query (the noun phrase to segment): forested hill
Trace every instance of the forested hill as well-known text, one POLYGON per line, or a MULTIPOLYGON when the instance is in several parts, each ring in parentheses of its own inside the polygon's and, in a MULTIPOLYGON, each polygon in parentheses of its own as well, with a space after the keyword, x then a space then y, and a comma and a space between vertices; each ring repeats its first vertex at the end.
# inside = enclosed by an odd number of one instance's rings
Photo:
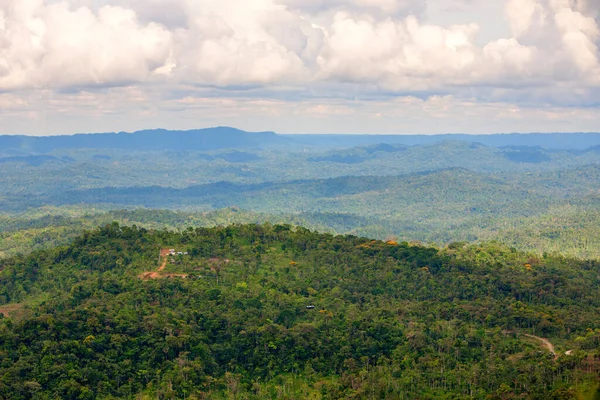
POLYGON ((458 141, 481 144, 492 147, 540 147, 548 149, 579 150, 600 146, 600 133, 551 133, 476 135, 466 134, 418 135, 347 135, 342 134, 328 135, 276 134, 272 132, 250 132, 228 127, 217 127, 184 131, 160 129, 143 130, 130 133, 125 132, 65 135, 41 137, 17 135, 0 135, 0 149, 18 154, 43 154, 58 150, 81 149, 104 149, 136 151, 210 151, 219 149, 284 147, 291 149, 302 147, 319 148, 346 148, 386 144, 416 146, 429 145, 450 141, 458 141))
POLYGON ((415 146, 430 145, 450 141, 458 141, 481 144, 492 147, 541 147, 549 149, 566 149, 581 150, 600 145, 600 133, 531 133, 525 134, 512 133, 508 134, 448 134, 426 135, 345 135, 341 134, 319 135, 283 135, 300 144, 323 147, 348 147, 376 145, 382 143, 415 146))
POLYGON ((183 131, 172 131, 161 129, 139 131, 132 133, 124 133, 82 134, 44 137, 22 136, 0 136, 0 148, 5 150, 9 149, 19 152, 45 153, 61 149, 114 149, 136 151, 192 150, 207 151, 225 148, 247 147, 249 148, 286 143, 287 139, 279 137, 271 132, 249 132, 227 127, 218 127, 214 128, 183 131))
POLYGON ((236 225, 228 227, 157 231, 112 224, 80 236, 71 245, 0 260, 0 311, 8 316, 0 320, 0 399, 184 398, 295 399, 387 399, 596 399, 600 348, 600 263, 549 257, 539 258, 494 244, 470 245, 455 243, 441 249, 351 236, 335 236, 283 225, 236 225))

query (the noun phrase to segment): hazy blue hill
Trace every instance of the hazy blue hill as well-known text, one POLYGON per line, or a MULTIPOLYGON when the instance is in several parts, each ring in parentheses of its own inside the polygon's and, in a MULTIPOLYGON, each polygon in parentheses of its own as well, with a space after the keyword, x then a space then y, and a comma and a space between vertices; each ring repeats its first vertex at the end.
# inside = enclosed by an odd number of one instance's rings
POLYGON ((4 157, 0 158, 0 164, 7 163, 24 163, 34 167, 37 167, 44 164, 44 163, 53 161, 58 162, 65 162, 69 163, 75 161, 71 158, 67 157, 60 159, 53 156, 45 155, 31 155, 29 156, 20 156, 4 157))
POLYGON ((380 171, 390 171, 390 168, 401 166, 408 172, 458 167, 466 168, 481 172, 500 171, 526 169, 543 169, 587 164, 598 160, 597 154, 589 150, 547 149, 537 146, 509 146, 497 147, 459 140, 446 140, 438 142, 413 146, 382 144, 341 149, 331 149, 321 154, 306 158, 309 163, 337 163, 339 169, 339 164, 362 164, 354 168, 355 172, 377 165, 384 167, 380 171))
POLYGON ((415 135, 346 135, 342 134, 318 135, 284 135, 303 145, 319 147, 352 147, 376 145, 382 143, 414 146, 429 145, 446 141, 461 141, 495 147, 514 146, 539 146, 549 149, 577 149, 582 150, 594 146, 600 145, 600 133, 538 133, 524 134, 513 133, 509 134, 478 135, 470 134, 415 135))
POLYGON ((222 154, 218 155, 217 157, 229 162, 234 163, 246 163, 260 160, 261 157, 255 154, 247 152, 243 152, 237 151, 239 152, 234 152, 222 154))
POLYGON ((333 150, 321 155, 307 158, 307 162, 318 163, 322 163, 327 162, 343 164, 360 164, 370 160, 376 160, 379 158, 386 157, 388 158, 393 157, 394 154, 403 152, 409 149, 407 146, 401 145, 393 145, 384 143, 374 145, 357 147, 339 150, 333 150))
MULTIPOLYGON (((322 147, 300 144, 303 137, 270 133, 250 133, 228 128, 215 129, 181 132, 158 131, 50 138, 0 137, 0 141, 18 148, 0 147, 0 213, 36 213, 36 208, 46 206, 105 210, 151 208, 201 213, 232 207, 244 210, 239 214, 192 217, 196 227, 212 221, 239 222, 282 221, 323 230, 381 238, 394 235, 405 240, 421 240, 442 243, 458 240, 474 241, 499 237, 537 251, 568 249, 569 253, 597 258, 594 248, 600 239, 594 227, 599 219, 600 145, 588 146, 598 134, 533 135, 524 142, 522 135, 496 135, 483 144, 475 141, 477 137, 446 135, 419 138, 429 144, 387 143, 381 140, 405 140, 411 136, 335 136, 335 146, 327 145, 328 136, 320 136, 322 147), (565 234, 558 234, 552 218, 559 210, 563 215, 565 234), (542 140, 553 145, 566 138, 572 141, 571 149, 549 148, 542 140), (585 243, 577 238, 578 217, 584 219, 585 243), (548 227, 546 231, 535 230, 539 222, 548 227), (103 147, 118 143, 118 148, 103 147), (77 145, 93 146, 80 149, 77 145)), ((82 224, 50 219, 45 226, 31 226, 21 238, 18 232, 1 238, 6 249, 23 249, 59 243, 54 236, 58 227, 66 229, 59 237, 71 237, 82 224)), ((185 222, 160 214, 169 227, 186 226, 185 222)), ((129 223, 125 216, 118 221, 129 223)))
POLYGON ((247 132, 233 128, 225 127, 212 128, 184 131, 171 131, 162 129, 138 131, 133 133, 125 133, 79 134, 74 135, 43 137, 21 136, 0 136, 0 148, 9 149, 19 149, 37 153, 45 153, 60 149, 107 149, 159 151, 164 150, 200 150, 205 151, 226 148, 255 147, 275 145, 279 143, 286 143, 287 139, 279 137, 273 132, 247 132))
POLYGON ((451 210, 468 210, 472 213, 516 212, 520 215, 529 215, 530 210, 542 209, 545 204, 554 203, 568 199, 586 202, 592 201, 587 197, 596 194, 597 183, 600 179, 600 168, 597 164, 575 169, 521 174, 509 173, 500 174, 476 173, 463 168, 447 168, 435 171, 424 171, 405 175, 387 176, 348 176, 335 178, 253 183, 243 183, 224 181, 177 188, 159 185, 118 187, 110 186, 88 188, 77 184, 77 180, 66 179, 57 187, 45 189, 43 180, 35 196, 29 196, 21 192, 0 199, 0 210, 23 209, 45 205, 91 204, 110 204, 116 207, 129 206, 201 210, 209 210, 233 206, 260 212, 345 212, 370 216, 404 211, 413 207, 418 216, 425 210, 434 214, 451 210))
POLYGON ((365 147, 365 151, 369 154, 373 154, 379 152, 396 153, 404 151, 408 148, 404 145, 392 145, 384 143, 379 144, 365 147))
POLYGON ((98 154, 99 155, 95 155, 91 158, 94 160, 99 160, 108 161, 112 159, 112 157, 111 156, 98 154))
MULTIPOLYGON (((448 140, 430 145, 412 146, 381 144, 344 149, 229 148, 209 151, 181 150, 150 151, 115 149, 75 149, 57 150, 48 154, 4 157, 10 160, 31 160, 31 162, 0 162, 0 211, 19 211, 47 204, 106 204, 207 210, 235 205, 255 210, 255 202, 262 211, 276 203, 279 210, 290 206, 295 211, 332 211, 334 200, 324 204, 319 188, 329 184, 328 179, 340 178, 339 183, 321 190, 336 192, 331 197, 347 195, 339 188, 350 183, 342 177, 352 177, 362 185, 372 185, 378 176, 397 177, 429 171, 463 169, 486 175, 502 175, 503 180, 510 182, 524 179, 522 188, 540 186, 526 178, 530 173, 533 178, 544 181, 543 174, 552 172, 549 183, 557 188, 569 184, 560 172, 600 163, 600 152, 547 149, 539 147, 495 147, 455 140, 448 140), (299 187, 299 181, 313 181, 306 187, 299 187), (316 180, 327 183, 315 184, 316 180)), ((386 182, 375 191, 394 193, 393 183, 386 182)), ((462 179, 463 175, 452 172, 448 179, 462 179)), ((361 214, 375 207, 364 203, 361 214)), ((588 187, 596 187, 599 181, 587 180, 588 187)), ((406 191, 417 193, 412 187, 404 187, 406 191)), ((481 198, 495 190, 480 193, 481 198)), ((402 192, 400 199, 412 195, 402 192)), ((361 195, 362 201, 372 195, 361 195)))
POLYGON ((599 195, 598 182, 600 182, 600 164, 594 164, 571 169, 542 172, 535 172, 524 174, 506 174, 506 179, 513 179, 515 184, 530 191, 547 194, 553 196, 560 192, 567 198, 581 198, 592 195, 599 195))
POLYGON ((46 204, 64 205, 69 204, 112 204, 116 206, 141 206, 155 208, 166 208, 207 210, 235 206, 259 212, 301 212, 308 211, 331 212, 343 212, 371 216, 403 213, 414 208, 412 215, 422 215, 425 211, 432 216, 452 210, 480 214, 516 212, 521 215, 530 213, 546 204, 570 197, 575 193, 588 193, 588 187, 597 179, 595 168, 569 173, 575 176, 569 184, 563 184, 559 174, 541 174, 516 180, 510 174, 505 177, 474 173, 464 169, 453 168, 439 171, 423 172, 402 176, 343 177, 317 180, 303 180, 287 182, 268 182, 256 184, 243 184, 228 182, 220 182, 177 189, 157 186, 141 187, 110 187, 80 190, 70 190, 60 193, 55 193, 32 200, 31 206, 46 204))
POLYGON ((584 150, 584 152, 588 152, 593 153, 600 154, 600 145, 596 146, 594 146, 584 150))
POLYGON ((360 164, 368 159, 357 155, 343 155, 336 154, 332 155, 319 157, 313 157, 308 159, 308 161, 313 162, 330 162, 344 164, 360 164))
POLYGON ((0 148, 4 152, 15 150, 31 153, 46 153, 61 149, 112 149, 146 151, 175 150, 188 150, 206 151, 230 148, 246 148, 278 146, 291 149, 305 147, 332 148, 371 147, 371 152, 396 150, 389 145, 417 146, 430 145, 447 141, 461 141, 494 147, 515 146, 538 146, 549 149, 562 149, 583 150, 600 145, 600 133, 497 134, 493 135, 450 134, 436 135, 314 135, 283 135, 270 132, 248 132, 228 127, 211 128, 182 131, 159 129, 138 131, 131 133, 116 133, 82 134, 44 137, 0 135, 0 148))

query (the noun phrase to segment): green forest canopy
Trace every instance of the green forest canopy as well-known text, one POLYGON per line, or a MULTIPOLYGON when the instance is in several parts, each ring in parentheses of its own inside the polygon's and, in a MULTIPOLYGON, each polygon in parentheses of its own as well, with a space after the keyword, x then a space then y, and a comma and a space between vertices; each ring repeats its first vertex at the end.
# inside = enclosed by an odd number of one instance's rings
POLYGON ((0 303, 8 317, 0 320, 0 398, 34 399, 155 398, 246 398, 250 399, 359 398, 451 399, 518 398, 545 399, 594 398, 600 343, 600 264, 596 261, 571 259, 558 256, 537 257, 493 243, 477 245, 456 243, 440 248, 319 233, 290 225, 237 225, 213 228, 192 228, 176 232, 110 224, 79 236, 69 245, 0 260, 0 303), (555 358, 540 341, 525 334, 548 338, 555 346, 555 358), (177 254, 159 259, 160 249, 175 249, 177 254), (158 279, 140 279, 152 270, 158 279))

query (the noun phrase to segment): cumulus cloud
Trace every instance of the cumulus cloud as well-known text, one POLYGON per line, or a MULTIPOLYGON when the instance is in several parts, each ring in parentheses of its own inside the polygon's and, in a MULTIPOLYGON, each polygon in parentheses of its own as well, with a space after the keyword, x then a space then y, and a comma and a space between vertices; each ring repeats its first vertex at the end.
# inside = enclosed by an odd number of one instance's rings
POLYGON ((187 1, 186 8, 189 16, 188 27, 175 32, 175 51, 177 55, 177 62, 181 67, 179 77, 189 82, 207 85, 243 85, 270 84, 292 80, 302 75, 304 70, 303 54, 310 40, 302 30, 303 25, 299 19, 268 0, 240 3, 233 0, 224 0, 220 2, 206 1, 187 1))
POLYGON ((583 75, 591 79, 592 81, 600 83, 600 66, 598 62, 598 48, 596 44, 600 35, 600 31, 594 18, 586 16, 581 13, 570 8, 568 2, 553 0, 553 6, 555 13, 555 22, 558 29, 562 36, 562 43, 567 54, 571 56, 575 64, 583 75))
POLYGON ((105 5, 95 13, 85 7, 73 9, 65 2, 46 4, 39 0, 4 0, 0 12, 0 73, 0 88, 7 89, 26 87, 62 87, 100 85, 114 85, 145 80, 153 71, 163 66, 170 56, 171 46, 171 33, 162 26, 154 23, 139 25, 134 11, 116 6, 105 5))
POLYGON ((522 45, 514 37, 509 39, 500 39, 486 45, 483 49, 483 56, 484 64, 488 65, 487 73, 499 76, 505 75, 512 79, 523 78, 529 78, 533 75, 539 73, 539 70, 535 71, 531 69, 533 62, 537 57, 535 48, 522 45))
MULTIPOLYGON (((497 101, 578 106, 590 103, 600 83, 600 3, 594 0, 505 0, 505 18, 512 34, 481 43, 480 36, 487 26, 480 20, 457 24, 427 22, 427 2, 409 0, 144 0, 0 0, 0 92, 51 90, 54 94, 124 87, 168 99, 186 96, 199 90, 215 90, 213 98, 238 97, 240 92, 251 93, 262 100, 299 102, 308 99, 391 98, 409 96, 424 98, 450 95, 453 100, 475 97, 478 101, 497 101)), ((439 10, 456 7, 467 10, 483 0, 429 0, 439 10)), ((333 110, 316 104, 311 110, 333 110)))
POLYGON ((356 81, 366 80, 385 83, 399 89, 410 89, 414 85, 414 89, 427 89, 441 82, 453 82, 464 77, 463 72, 468 71, 475 60, 476 52, 472 40, 478 29, 477 25, 457 26, 446 28, 421 24, 413 15, 401 21, 388 20, 381 22, 355 18, 343 13, 337 13, 327 35, 327 41, 320 57, 321 72, 328 78, 356 81))
POLYGON ((2 0, 0 14, 0 86, 7 89, 26 86, 59 87, 98 85, 119 85, 135 82, 154 81, 157 75, 168 75, 174 81, 198 85, 231 86, 310 84, 321 81, 373 82, 392 90, 434 90, 450 86, 500 82, 509 78, 524 83, 534 75, 541 57, 565 71, 565 64, 570 61, 573 73, 596 75, 598 66, 598 29, 591 2, 566 0, 506 0, 506 15, 514 34, 513 38, 499 38, 481 47, 475 44, 480 27, 477 23, 443 26, 426 24, 413 14, 422 2, 410 0, 302 0, 253 0, 240 3, 235 0, 149 0, 143 3, 131 0, 95 2, 84 1, 2 0), (540 33, 560 39, 560 49, 536 36, 540 33))
POLYGON ((513 33, 514 37, 520 37, 527 33, 532 29, 540 30, 544 28, 546 24, 547 14, 547 10, 536 0, 508 0, 506 4, 506 15, 513 33))

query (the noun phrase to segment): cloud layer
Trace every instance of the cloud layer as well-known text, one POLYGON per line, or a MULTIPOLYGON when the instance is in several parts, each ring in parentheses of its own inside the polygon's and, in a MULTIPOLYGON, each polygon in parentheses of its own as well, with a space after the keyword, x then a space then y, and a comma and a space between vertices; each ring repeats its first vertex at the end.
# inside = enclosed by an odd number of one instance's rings
MULTIPOLYGON (((458 12, 473 18, 462 24, 431 22, 425 2, 414 0, 219 0, 60 0, 0 0, 0 123, 8 128, 39 134, 39 119, 51 117, 50 132, 96 129, 70 125, 62 117, 61 110, 84 117, 110 108, 112 103, 122 101, 121 112, 136 114, 140 125, 147 106, 134 100, 143 98, 157 108, 154 114, 166 116, 161 126, 169 127, 168 118, 198 116, 197 126, 208 120, 191 105, 204 103, 204 99, 254 107, 259 102, 270 104, 272 116, 298 105, 317 126, 327 116, 326 129, 310 126, 309 131, 343 130, 334 111, 313 115, 314 110, 339 110, 358 115, 376 103, 390 113, 388 105, 402 104, 402 98, 426 105, 436 99, 445 99, 446 107, 468 104, 477 109, 488 107, 538 116, 535 123, 551 121, 558 109, 566 118, 573 113, 596 112, 600 82, 600 3, 590 0, 505 0, 504 15, 476 15, 477 3, 488 0, 429 0, 429 7, 446 10, 449 19, 458 12), (503 25, 510 34, 481 43, 485 31, 503 25), (82 96, 96 101, 96 107, 87 107, 73 99, 82 96), (18 114, 31 123, 16 122, 18 114), (62 106, 55 110, 55 100, 60 99, 62 106)), ((393 132, 392 125, 371 121, 380 131, 393 132)), ((457 123, 443 130, 469 131, 457 123)), ((111 130, 128 129, 115 119, 111 130)), ((425 118, 432 109, 422 106, 419 111, 425 118)), ((422 132, 436 131, 423 122, 422 132)), ((574 124, 572 130, 591 126, 574 124)), ((267 115, 263 128, 270 129, 267 115)), ((483 125, 469 130, 485 131, 483 125)))

